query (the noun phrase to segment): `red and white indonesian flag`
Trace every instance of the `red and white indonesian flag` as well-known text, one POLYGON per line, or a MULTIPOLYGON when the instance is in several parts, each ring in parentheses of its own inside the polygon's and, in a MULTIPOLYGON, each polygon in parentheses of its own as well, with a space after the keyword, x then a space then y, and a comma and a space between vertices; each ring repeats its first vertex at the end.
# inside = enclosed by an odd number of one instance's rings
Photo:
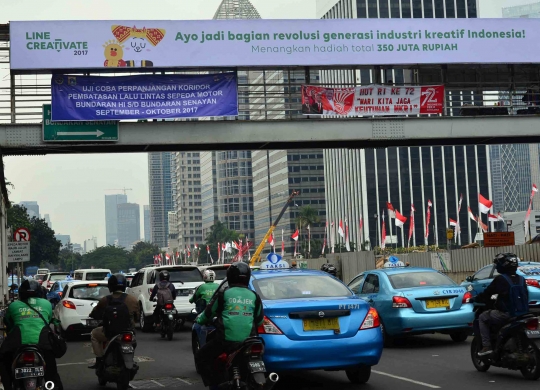
POLYGON ((383 211, 381 218, 382 216, 382 236, 381 245, 381 249, 385 249, 386 233, 386 227, 385 222, 384 213, 383 211))
POLYGON ((348 251, 352 250, 350 248, 349 233, 349 229, 348 224, 346 219, 345 221, 345 244, 347 251, 348 251))
POLYGON ((501 214, 500 211, 497 216, 498 220, 500 221, 504 221, 504 219, 501 214))
POLYGON ((295 241, 297 241, 299 236, 299 233, 298 229, 292 234, 291 238, 295 241))
POLYGON ((400 213, 399 212, 397 209, 395 212, 395 223, 397 227, 403 227, 403 226, 407 220, 407 218, 400 213))
POLYGON ((489 229, 487 225, 485 224, 480 220, 478 220, 478 222, 480 226, 483 231, 484 232, 488 232, 489 229))
POLYGON ((339 223, 338 234, 343 238, 345 237, 345 233, 344 229, 343 222, 341 219, 339 223))
POLYGON ((413 235, 415 222, 414 217, 414 212, 416 211, 414 205, 415 204, 411 204, 411 208, 410 223, 408 240, 408 244, 410 247, 410 241, 413 235))
POLYGON ((479 195, 478 199, 479 203, 479 209, 481 213, 485 214, 489 214, 489 210, 490 210, 493 204, 493 202, 487 199, 480 194, 479 195))
POLYGON ((329 88, 311 85, 302 85, 302 114, 307 115, 327 115, 354 116, 363 115, 378 116, 382 115, 427 114, 439 114, 443 112, 444 93, 444 86, 411 86, 403 87, 372 84, 374 85, 359 86, 351 88, 329 88))
POLYGON ((171 258, 169 254, 167 253, 165 256, 167 263, 167 265, 170 265, 171 263, 171 258))
POLYGON ((395 210, 393 206, 390 202, 387 202, 387 206, 388 214, 389 218, 396 218, 396 215, 395 210))
POLYGON ((272 232, 268 239, 268 242, 273 248, 275 243, 274 241, 274 237, 272 232))
POLYGON ((457 225, 457 221, 454 220, 450 218, 449 221, 450 226, 452 226, 456 227, 457 225))
POLYGON ((426 229, 425 238, 427 239, 429 236, 429 226, 430 222, 431 214, 430 208, 432 207, 432 203, 431 200, 428 199, 428 206, 426 218, 426 229))
POLYGON ((282 235, 281 239, 282 237, 281 250, 281 255, 283 258, 285 254, 285 250, 284 235, 284 229, 282 229, 282 235))
POLYGON ((478 219, 477 218, 472 211, 470 207, 468 207, 468 211, 469 217, 470 219, 476 222, 478 222, 478 219))
POLYGON ((499 221, 499 217, 490 213, 488 213, 488 218, 489 222, 495 222, 499 221))
POLYGON ((210 247, 211 246, 207 245, 207 253, 210 254, 210 247))

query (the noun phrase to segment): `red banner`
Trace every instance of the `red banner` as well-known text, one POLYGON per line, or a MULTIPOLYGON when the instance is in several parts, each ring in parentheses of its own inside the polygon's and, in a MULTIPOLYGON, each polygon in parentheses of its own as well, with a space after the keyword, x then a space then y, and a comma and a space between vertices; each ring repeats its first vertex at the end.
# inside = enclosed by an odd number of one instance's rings
POLYGON ((330 88, 307 85, 302 85, 302 114, 307 115, 370 116, 374 116, 434 114, 439 114, 443 113, 444 93, 444 86, 398 86, 370 85, 347 88, 330 88))

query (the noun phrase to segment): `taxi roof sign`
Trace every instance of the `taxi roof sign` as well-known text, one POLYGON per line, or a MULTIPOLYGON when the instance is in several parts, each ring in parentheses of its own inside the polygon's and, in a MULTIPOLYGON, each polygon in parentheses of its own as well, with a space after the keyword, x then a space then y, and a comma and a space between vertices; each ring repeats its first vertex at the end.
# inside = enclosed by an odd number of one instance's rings
POLYGON ((400 261, 398 257, 394 256, 390 256, 387 262, 384 264, 384 268, 390 268, 403 267, 406 265, 401 261, 400 261))
POLYGON ((278 254, 273 252, 268 254, 266 258, 267 260, 261 263, 260 268, 262 270, 282 269, 286 269, 290 268, 289 264, 278 254))

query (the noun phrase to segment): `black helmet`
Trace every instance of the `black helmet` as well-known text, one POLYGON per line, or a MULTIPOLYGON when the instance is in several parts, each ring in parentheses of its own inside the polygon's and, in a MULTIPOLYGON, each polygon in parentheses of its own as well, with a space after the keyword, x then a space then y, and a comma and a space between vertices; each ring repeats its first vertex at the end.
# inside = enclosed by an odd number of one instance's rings
POLYGON ((337 268, 332 264, 323 264, 321 267, 321 271, 327 272, 328 273, 334 276, 337 276, 337 268))
POLYGON ((251 275, 251 268, 246 263, 239 261, 241 262, 236 262, 231 264, 227 271, 227 281, 229 285, 243 285, 248 286, 251 275))
POLYGON ((501 253, 496 256, 494 260, 494 264, 496 264, 496 270, 501 274, 515 274, 517 270, 519 260, 516 254, 510 253, 501 253))
POLYGON ((19 292, 19 297, 22 301, 26 301, 27 299, 33 297, 38 299, 41 295, 41 289, 38 282, 34 280, 24 280, 19 289, 18 294, 19 292))
POLYGON ((162 281, 169 281, 170 279, 170 275, 168 271, 166 270, 164 270, 159 273, 159 280, 162 281))
POLYGON ((110 292, 112 293, 116 291, 120 291, 125 292, 127 284, 126 281, 125 275, 119 273, 117 274, 113 274, 108 280, 108 287, 110 292))

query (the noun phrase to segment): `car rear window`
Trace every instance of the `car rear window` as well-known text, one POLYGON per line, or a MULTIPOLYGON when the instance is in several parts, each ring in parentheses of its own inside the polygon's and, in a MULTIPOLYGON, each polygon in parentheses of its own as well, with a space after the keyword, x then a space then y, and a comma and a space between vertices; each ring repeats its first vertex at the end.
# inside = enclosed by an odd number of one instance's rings
POLYGON ((65 280, 69 273, 64 273, 66 274, 51 274, 50 280, 52 281, 56 281, 65 280))
POLYGON ((87 272, 86 276, 86 280, 103 280, 108 276, 108 272, 87 272))
MULTIPOLYGON (((168 269, 170 276, 170 282, 203 282, 202 276, 198 268, 188 268, 186 269, 168 269)), ((159 270, 158 273, 159 276, 159 270)))
POLYGON ((351 296, 352 294, 348 288, 338 281, 329 276, 307 275, 296 275, 294 276, 272 277, 261 279, 257 279, 253 281, 255 289, 262 299, 270 300, 308 298, 321 297, 338 297, 351 296))
POLYGON ((539 276, 540 274, 540 265, 529 265, 525 266, 522 266, 518 268, 524 275, 529 276, 539 276))
POLYGON ((216 280, 222 280, 226 278, 228 268, 223 268, 225 269, 208 269, 214 271, 216 280))
POLYGON ((34 276, 34 278, 36 281, 43 280, 45 280, 43 279, 47 276, 42 274, 38 274, 34 276))
POLYGON ((407 272, 409 273, 404 273, 389 275, 390 282, 395 289, 399 289, 419 287, 426 287, 444 285, 458 285, 453 280, 446 276, 437 272, 407 272))
POLYGON ((99 300, 104 297, 110 294, 109 290, 107 285, 98 285, 90 283, 86 285, 85 284, 77 285, 72 287, 69 293, 69 297, 76 299, 95 300, 99 300))

